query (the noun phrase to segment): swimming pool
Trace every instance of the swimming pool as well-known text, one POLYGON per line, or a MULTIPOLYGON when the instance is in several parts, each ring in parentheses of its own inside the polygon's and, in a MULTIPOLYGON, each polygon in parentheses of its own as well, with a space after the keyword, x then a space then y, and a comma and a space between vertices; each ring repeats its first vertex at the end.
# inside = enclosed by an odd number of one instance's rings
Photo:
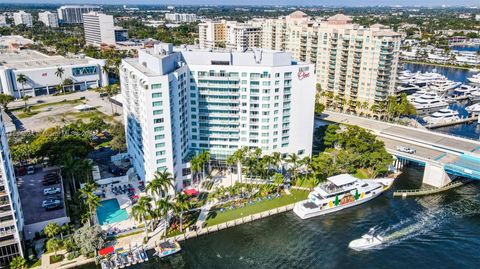
POLYGON ((119 203, 118 203, 117 199, 108 199, 110 200, 105 200, 100 202, 100 206, 96 209, 98 220, 100 225, 117 223, 118 222, 128 219, 128 214, 126 210, 124 209, 120 209, 119 203))

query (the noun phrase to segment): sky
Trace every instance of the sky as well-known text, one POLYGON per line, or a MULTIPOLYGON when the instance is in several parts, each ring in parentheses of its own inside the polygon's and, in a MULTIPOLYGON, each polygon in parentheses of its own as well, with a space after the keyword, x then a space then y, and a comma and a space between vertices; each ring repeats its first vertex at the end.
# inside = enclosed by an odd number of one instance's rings
POLYGON ((188 5, 315 5, 338 6, 372 6, 377 5, 390 6, 394 5, 411 6, 430 6, 453 5, 457 6, 461 5, 480 6, 480 0, 268 0, 264 1, 254 0, 102 0, 98 1, 92 0, 0 0, 0 3, 34 3, 38 4, 45 3, 56 3, 60 4, 81 3, 110 4, 129 4, 133 5, 138 4, 155 4, 160 5, 165 4, 188 5))

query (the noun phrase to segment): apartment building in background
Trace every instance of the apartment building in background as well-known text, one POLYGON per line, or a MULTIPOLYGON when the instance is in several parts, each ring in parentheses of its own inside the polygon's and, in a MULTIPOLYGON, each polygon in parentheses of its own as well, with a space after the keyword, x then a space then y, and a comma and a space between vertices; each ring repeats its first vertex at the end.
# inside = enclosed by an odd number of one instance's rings
POLYGON ((242 51, 251 48, 258 48, 261 44, 261 32, 262 28, 248 23, 241 23, 233 21, 227 21, 223 20, 221 21, 210 21, 199 24, 199 44, 200 48, 225 48, 234 49, 242 51))
POLYGON ((11 260, 17 256, 24 256, 22 244, 22 237, 24 222, 19 193, 17 187, 14 171, 10 156, 7 137, 4 124, 3 123, 3 113, 0 113, 0 184, 0 268, 7 268, 11 260))
POLYGON ((223 160, 241 147, 259 147, 265 153, 279 152, 284 154, 295 153, 304 156, 310 156, 313 130, 313 111, 315 95, 315 82, 313 74, 314 65, 294 61, 290 52, 263 50, 238 51, 234 50, 208 50, 188 47, 174 50, 171 44, 156 44, 154 48, 138 50, 138 58, 123 59, 120 69, 120 74, 128 152, 138 175, 147 181, 151 180, 155 171, 166 169, 174 174, 177 189, 189 184, 191 179, 188 160, 193 153, 208 150, 214 160, 223 160))
POLYGON ((83 15, 84 13, 88 13, 92 11, 99 11, 100 7, 98 6, 80 5, 64 5, 57 9, 58 17, 61 23, 70 24, 78 24, 83 23, 83 15))
POLYGON ((48 27, 55 28, 59 27, 58 19, 58 15, 56 13, 48 12, 50 11, 46 11, 44 12, 40 12, 38 13, 39 21, 40 21, 45 24, 44 25, 48 27))
POLYGON ((5 27, 10 25, 7 24, 7 20, 5 15, 4 14, 0 14, 0 27, 5 27))
POLYGON ((33 25, 33 19, 31 14, 26 12, 22 10, 21 10, 18 12, 13 13, 14 23, 16 25, 24 25, 28 27, 32 27, 33 25))
MULTIPOLYGON (((380 24, 364 27, 354 23, 350 17, 340 14, 331 17, 324 21, 313 20, 301 11, 297 11, 287 16, 274 19, 254 19, 246 24, 261 28, 260 47, 273 50, 279 50, 291 52, 294 58, 300 61, 314 64, 316 82, 320 84, 322 89, 331 93, 342 101, 337 105, 342 106, 346 103, 352 109, 366 103, 370 106, 375 103, 385 101, 388 96, 394 94, 399 55, 400 49, 401 35, 380 24)), ((219 37, 222 42, 227 42, 227 27, 225 26, 224 35, 204 34, 202 37, 202 32, 213 33, 213 31, 200 30, 199 47, 208 47, 220 43, 214 38, 219 37), (203 36, 208 38, 202 41, 203 36)), ((209 24, 203 28, 212 28, 209 24)))
POLYGON ((195 22, 197 21, 197 17, 196 14, 178 13, 166 13, 165 15, 165 19, 168 21, 178 23, 190 23, 195 22))
POLYGON ((86 44, 99 46, 103 44, 108 45, 115 45, 115 30, 114 23, 112 15, 108 15, 101 13, 92 11, 88 13, 83 14, 83 24, 85 39, 86 44))

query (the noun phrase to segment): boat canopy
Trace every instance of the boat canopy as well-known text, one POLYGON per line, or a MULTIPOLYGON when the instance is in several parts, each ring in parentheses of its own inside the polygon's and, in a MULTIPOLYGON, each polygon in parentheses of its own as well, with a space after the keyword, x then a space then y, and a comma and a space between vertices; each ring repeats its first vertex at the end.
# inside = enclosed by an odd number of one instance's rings
POLYGON ((326 179, 338 187, 346 185, 351 184, 357 181, 357 178, 356 178, 349 174, 342 174, 334 176, 333 176, 326 179))
POLYGON ((99 255, 103 255, 102 256, 113 253, 114 251, 114 247, 112 246, 108 246, 110 247, 107 247, 103 249, 99 250, 99 255))

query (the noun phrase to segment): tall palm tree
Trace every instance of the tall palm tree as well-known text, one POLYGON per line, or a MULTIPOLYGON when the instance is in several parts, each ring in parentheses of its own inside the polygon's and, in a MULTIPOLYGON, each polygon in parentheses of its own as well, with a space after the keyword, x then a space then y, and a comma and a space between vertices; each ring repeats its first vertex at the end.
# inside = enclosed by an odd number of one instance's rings
POLYGON ((68 176, 66 177, 69 183, 70 187, 74 194, 76 191, 76 182, 75 175, 77 174, 78 168, 78 164, 77 160, 70 156, 69 156, 63 160, 63 163, 62 168, 65 173, 68 176))
POLYGON ((299 159, 298 155, 294 153, 290 154, 289 154, 286 160, 290 165, 289 169, 293 179, 295 180, 297 176, 298 171, 299 159))
POLYGON ((131 212, 134 219, 139 222, 144 222, 145 239, 146 237, 148 240, 148 231, 147 218, 152 216, 152 206, 151 204, 152 198, 147 196, 142 196, 137 202, 136 204, 132 206, 131 212))
POLYGON ((281 184, 283 184, 284 180, 284 178, 282 174, 278 173, 277 173, 273 176, 273 180, 274 182, 277 186, 277 194, 278 194, 280 190, 281 184))
POLYGON ((236 160, 234 155, 232 154, 233 155, 229 155, 226 159, 226 164, 228 165, 230 176, 231 181, 231 185, 233 185, 233 175, 232 171, 233 167, 236 163, 236 160))
POLYGON ((183 232, 183 213, 191 208, 191 204, 187 195, 183 193, 179 193, 176 198, 175 201, 175 208, 180 214, 180 232, 183 232))
POLYGON ((49 238, 53 238, 54 237, 59 233, 60 233, 61 229, 59 225, 58 224, 54 222, 50 222, 44 227, 43 231, 45 235, 49 238))
POLYGON ((200 155, 201 164, 202 168, 202 179, 203 181, 206 177, 206 166, 209 167, 210 159, 211 156, 210 155, 209 151, 203 151, 200 155))
POLYGON ((159 196, 160 197, 161 196, 164 188, 162 184, 162 181, 159 176, 155 176, 151 181, 147 183, 146 190, 148 194, 149 192, 152 196, 155 202, 157 202, 159 196))
POLYGON ((115 114, 116 114, 116 110, 115 112, 114 109, 113 102, 111 101, 111 97, 115 95, 119 92, 119 88, 117 84, 113 84, 115 85, 108 85, 105 87, 105 91, 107 94, 109 98, 109 101, 111 105, 112 113, 115 114))
POLYGON ((164 235, 165 236, 167 231, 168 225, 168 212, 172 209, 174 209, 174 205, 169 201, 171 197, 167 196, 157 201, 156 206, 157 214, 159 217, 163 217, 164 219, 165 224, 164 235))
POLYGON ((100 206, 100 200, 101 200, 94 192, 96 189, 95 183, 91 182, 84 184, 83 188, 80 189, 80 193, 81 197, 83 197, 89 211, 89 221, 90 225, 92 225, 91 221, 95 211, 98 206, 100 206))
POLYGON ((233 156, 237 163, 237 171, 238 181, 241 182, 242 182, 242 172, 243 164, 245 163, 248 151, 249 151, 248 147, 242 147, 234 152, 233 156))
POLYGON ((58 67, 56 71, 55 70, 55 75, 60 78, 61 84, 60 82, 61 86, 62 93, 64 93, 63 82, 63 76, 65 71, 62 67, 58 67))
POLYGON ((274 152, 272 155, 272 162, 276 169, 280 168, 281 170, 282 164, 282 154, 278 152, 274 152))
POLYGON ((162 196, 168 194, 169 190, 174 188, 173 182, 174 180, 171 174, 167 170, 167 169, 162 170, 164 171, 157 171, 154 175, 154 179, 151 181, 156 181, 158 182, 154 184, 159 187, 157 194, 159 195, 162 194, 162 196))
MULTIPOLYGON (((18 74, 17 77, 16 81, 22 85, 22 91, 20 93, 20 98, 24 98, 22 97, 25 96, 25 91, 24 87, 27 82, 27 78, 26 75, 22 74, 18 74)), ((26 108, 26 103, 25 106, 26 108)))

